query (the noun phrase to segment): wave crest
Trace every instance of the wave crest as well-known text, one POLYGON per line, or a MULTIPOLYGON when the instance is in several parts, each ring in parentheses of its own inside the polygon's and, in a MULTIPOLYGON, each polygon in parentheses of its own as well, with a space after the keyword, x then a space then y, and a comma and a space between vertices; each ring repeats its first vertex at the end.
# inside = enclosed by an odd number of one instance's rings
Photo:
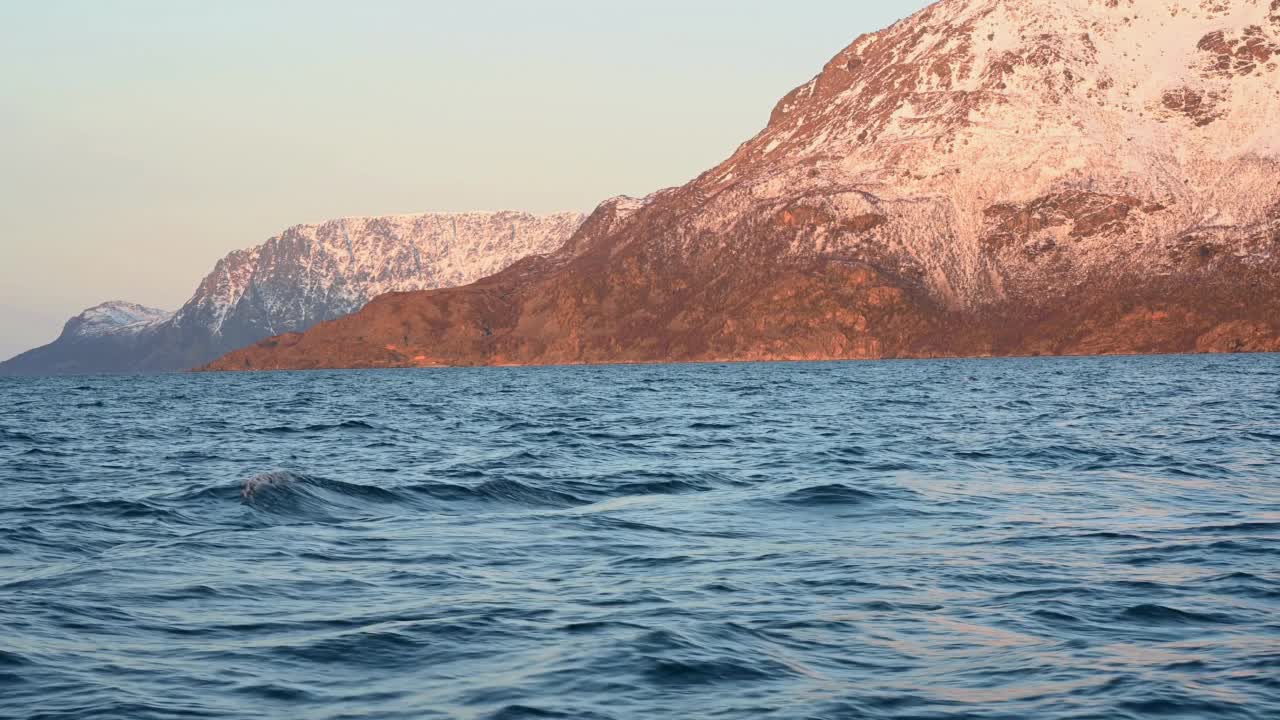
POLYGON ((409 500, 397 492, 377 487, 325 479, 288 471, 281 470, 257 474, 245 480, 241 489, 241 503, 263 512, 306 519, 323 520, 364 515, 384 514, 387 507, 405 504, 409 500))

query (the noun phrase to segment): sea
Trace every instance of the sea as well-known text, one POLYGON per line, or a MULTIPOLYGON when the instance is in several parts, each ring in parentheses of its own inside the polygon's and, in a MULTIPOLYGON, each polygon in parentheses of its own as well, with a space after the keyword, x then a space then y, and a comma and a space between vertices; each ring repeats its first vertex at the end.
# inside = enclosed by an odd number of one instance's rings
POLYGON ((0 379, 0 718, 518 719, 791 718, 1280 718, 1280 355, 415 370, 0 379))

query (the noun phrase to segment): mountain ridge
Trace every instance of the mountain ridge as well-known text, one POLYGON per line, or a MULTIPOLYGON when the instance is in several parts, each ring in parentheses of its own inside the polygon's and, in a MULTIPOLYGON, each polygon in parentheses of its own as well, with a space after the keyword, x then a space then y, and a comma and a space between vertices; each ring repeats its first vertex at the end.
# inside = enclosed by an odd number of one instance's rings
POLYGON ((226 254, 201 281, 190 299, 173 314, 119 301, 95 306, 70 320, 58 340, 0 363, 0 374, 77 374, 175 371, 196 367, 226 352, 281 332, 306 329, 318 322, 358 310, 368 299, 388 292, 463 284, 500 270, 528 254, 548 253, 558 248, 582 222, 584 215, 572 212, 541 215, 511 211, 434 213, 347 217, 315 223, 293 225, 259 245, 226 254), (127 319, 133 313, 138 322, 100 322, 94 334, 80 332, 88 319, 115 314, 127 319))
POLYGON ((795 359, 1280 350, 1280 135, 1271 119, 1279 116, 1280 3, 1257 0, 1059 0, 944 0, 882 31, 861 36, 777 105, 767 126, 720 164, 681 188, 660 191, 617 226, 598 232, 590 219, 570 242, 574 254, 455 290, 379 299, 357 315, 233 354, 211 365, 217 369, 690 360, 795 359))

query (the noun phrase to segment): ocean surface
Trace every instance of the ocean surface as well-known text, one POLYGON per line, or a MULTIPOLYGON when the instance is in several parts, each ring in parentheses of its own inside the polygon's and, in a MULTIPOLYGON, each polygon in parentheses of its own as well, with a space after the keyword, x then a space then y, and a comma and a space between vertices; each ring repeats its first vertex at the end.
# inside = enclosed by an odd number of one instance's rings
POLYGON ((1243 356, 612 367, 0 379, 0 718, 37 718, 1280 718, 1280 356, 1243 356))

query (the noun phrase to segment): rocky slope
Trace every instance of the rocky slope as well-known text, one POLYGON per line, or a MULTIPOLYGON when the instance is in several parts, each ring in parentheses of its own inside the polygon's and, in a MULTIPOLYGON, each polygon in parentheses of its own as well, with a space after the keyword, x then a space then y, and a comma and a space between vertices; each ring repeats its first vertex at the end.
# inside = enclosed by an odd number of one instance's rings
POLYGON ((236 352, 211 365, 216 369, 688 360, 859 358, 926 356, 1280 350, 1280 4, 1280 0, 944 0, 885 30, 859 38, 777 106, 767 127, 720 165, 683 187, 660 192, 642 202, 612 200, 600 208, 558 254, 522 262, 474 285, 448 290, 382 296, 355 315, 236 352))
POLYGON ((99 305, 70 320, 55 343, 27 352, 0 365, 0 374, 114 373, 177 370, 199 366, 229 351, 279 333, 305 330, 317 323, 354 312, 372 298, 384 293, 461 285, 498 272, 524 256, 556 251, 584 220, 578 212, 539 216, 522 213, 491 213, 432 214, 342 219, 315 225, 298 225, 252 249, 234 252, 220 260, 183 307, 174 314, 120 302, 99 305))

